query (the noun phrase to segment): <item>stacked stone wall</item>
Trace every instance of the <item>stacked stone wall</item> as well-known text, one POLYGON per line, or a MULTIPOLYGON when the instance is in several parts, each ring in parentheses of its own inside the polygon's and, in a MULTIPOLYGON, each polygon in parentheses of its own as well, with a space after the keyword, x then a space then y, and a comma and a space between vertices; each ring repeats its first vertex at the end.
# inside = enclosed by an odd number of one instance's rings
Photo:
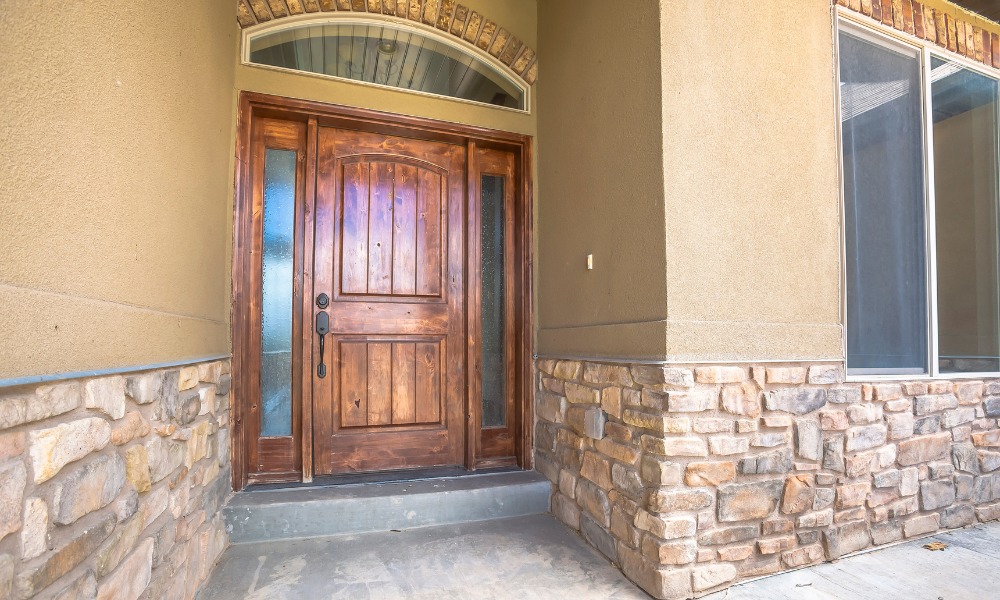
POLYGON ((690 598, 717 591, 738 581, 837 558, 866 548, 1000 518, 1000 380, 933 380, 845 384, 840 364, 649 366, 542 359, 537 361, 535 464, 553 483, 552 512, 615 563, 630 578, 657 598, 690 598))
POLYGON ((179 368, 62 382, 33 387, 0 390, 0 598, 40 598, 120 600, 192 599, 228 542, 219 511, 230 491, 229 392, 230 388, 229 361, 217 361, 179 368))

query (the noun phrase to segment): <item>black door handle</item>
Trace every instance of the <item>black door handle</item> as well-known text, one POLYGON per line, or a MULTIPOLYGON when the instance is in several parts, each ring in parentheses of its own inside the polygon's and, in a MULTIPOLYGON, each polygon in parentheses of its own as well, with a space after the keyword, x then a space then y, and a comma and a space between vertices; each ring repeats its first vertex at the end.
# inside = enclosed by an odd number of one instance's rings
POLYGON ((326 311, 320 311, 316 317, 316 333, 320 335, 319 342, 319 363, 317 369, 317 374, 320 379, 326 377, 326 366, 324 361, 325 339, 325 335, 329 333, 329 317, 326 311))

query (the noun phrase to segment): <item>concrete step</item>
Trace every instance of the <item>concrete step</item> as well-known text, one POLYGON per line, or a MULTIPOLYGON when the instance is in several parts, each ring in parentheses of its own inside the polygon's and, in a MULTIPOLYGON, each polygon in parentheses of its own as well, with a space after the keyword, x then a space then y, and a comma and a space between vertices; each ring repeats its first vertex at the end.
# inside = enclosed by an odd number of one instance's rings
POLYGON ((549 510, 550 483, 539 472, 519 471, 414 481, 247 491, 235 494, 222 510, 231 542, 235 544, 287 539, 387 531, 489 520, 545 513, 549 510))

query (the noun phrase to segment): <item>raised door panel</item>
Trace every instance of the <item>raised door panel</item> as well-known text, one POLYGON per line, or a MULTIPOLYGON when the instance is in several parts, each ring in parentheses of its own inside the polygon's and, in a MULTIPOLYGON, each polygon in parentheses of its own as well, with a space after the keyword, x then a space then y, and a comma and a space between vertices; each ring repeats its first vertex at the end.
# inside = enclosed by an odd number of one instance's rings
POLYGON ((443 378, 443 340, 406 341, 362 339, 339 341, 339 348, 339 428, 378 428, 384 426, 419 425, 441 425, 444 383, 443 378))
POLYGON ((372 301, 406 298, 443 301, 442 266, 447 263, 446 244, 443 235, 447 208, 446 181, 440 172, 414 164, 400 157, 393 160, 364 156, 347 158, 341 162, 343 190, 342 194, 340 243, 338 248, 340 268, 338 299, 372 301))

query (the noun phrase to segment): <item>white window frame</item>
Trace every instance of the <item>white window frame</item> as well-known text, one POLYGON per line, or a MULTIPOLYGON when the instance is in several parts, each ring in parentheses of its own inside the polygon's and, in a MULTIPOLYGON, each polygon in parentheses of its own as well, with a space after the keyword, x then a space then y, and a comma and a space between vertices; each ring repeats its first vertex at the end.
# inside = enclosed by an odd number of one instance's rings
MULTIPOLYGON (((841 310, 844 326, 842 339, 846 382, 897 381, 934 378, 949 379, 974 379, 1000 376, 1000 371, 986 372, 955 372, 941 373, 939 367, 936 240, 936 196, 933 154, 934 130, 933 121, 930 117, 932 108, 931 59, 936 58, 947 61, 999 82, 1000 75, 969 59, 941 48, 936 44, 886 26, 837 5, 835 12, 834 29, 836 89, 836 110, 838 138, 841 215, 841 310), (922 92, 923 148, 925 231, 925 252, 928 344, 927 371, 919 373, 893 373, 891 369, 851 369, 847 361, 847 320, 851 317, 847 312, 847 251, 845 222, 846 200, 844 184, 843 126, 841 119, 840 51, 839 34, 842 30, 893 50, 903 47, 915 52, 919 56, 921 65, 920 82, 922 92)), ((1000 103, 998 103, 998 123, 1000 123, 1000 103)))
POLYGON ((270 70, 399 92, 466 104, 474 106, 531 115, 532 105, 532 88, 512 69, 487 52, 474 45, 466 43, 429 25, 386 15, 333 12, 335 13, 311 13, 284 18, 250 27, 242 31, 240 56, 242 65, 253 68, 270 70), (250 57, 250 40, 259 36, 310 25, 341 24, 346 23, 362 26, 386 26, 394 29, 409 30, 451 47, 464 54, 474 57, 494 69, 523 93, 525 109, 490 104, 462 98, 363 81, 331 75, 251 62, 250 57))

